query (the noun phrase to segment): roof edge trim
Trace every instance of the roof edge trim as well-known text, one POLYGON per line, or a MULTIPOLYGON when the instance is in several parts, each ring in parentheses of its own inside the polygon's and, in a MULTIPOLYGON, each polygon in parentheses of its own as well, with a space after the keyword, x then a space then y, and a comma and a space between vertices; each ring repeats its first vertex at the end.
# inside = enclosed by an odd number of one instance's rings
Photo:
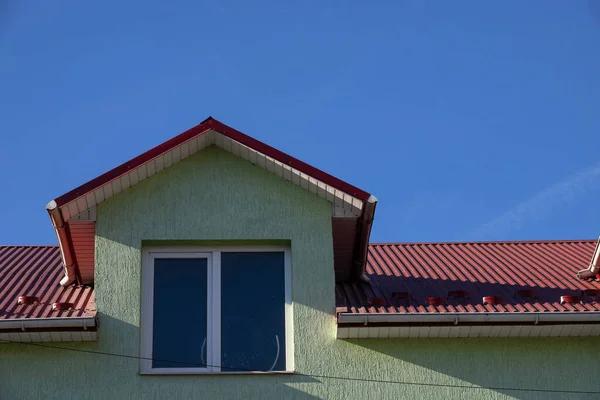
POLYGON ((96 316, 87 316, 85 317, 75 317, 53 318, 25 318, 4 320, 0 320, 0 333, 4 330, 8 330, 19 329, 23 331, 27 331, 27 329, 43 329, 62 328, 89 329, 91 330, 97 327, 96 316))
POLYGON ((187 141, 208 131, 213 130, 272 158, 282 163, 292 167, 364 202, 369 202, 371 195, 365 191, 358 188, 308 164, 251 137, 224 124, 211 117, 209 117, 198 125, 137 156, 93 179, 58 197, 54 201, 59 208, 70 202, 81 197, 131 170, 187 141))
POLYGON ((468 324, 473 323, 491 325, 495 323, 516 323, 523 324, 528 323, 536 325, 540 323, 600 323, 600 312, 563 312, 557 313, 541 312, 531 313, 512 312, 508 313, 441 313, 437 314, 385 313, 376 314, 358 313, 339 313, 337 317, 338 325, 349 324, 361 324, 365 326, 369 326, 369 324, 397 324, 401 326, 405 326, 411 324, 436 324, 444 323, 456 325, 468 324))

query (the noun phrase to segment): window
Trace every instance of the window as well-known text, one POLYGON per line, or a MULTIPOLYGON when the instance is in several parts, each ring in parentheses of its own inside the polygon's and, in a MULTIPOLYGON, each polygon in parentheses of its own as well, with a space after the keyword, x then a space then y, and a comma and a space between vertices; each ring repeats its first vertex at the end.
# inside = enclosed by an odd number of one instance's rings
POLYGON ((225 248, 150 248, 144 250, 142 278, 142 349, 141 372, 145 374, 170 374, 274 372, 293 371, 293 359, 290 264, 289 249, 272 247, 225 248))

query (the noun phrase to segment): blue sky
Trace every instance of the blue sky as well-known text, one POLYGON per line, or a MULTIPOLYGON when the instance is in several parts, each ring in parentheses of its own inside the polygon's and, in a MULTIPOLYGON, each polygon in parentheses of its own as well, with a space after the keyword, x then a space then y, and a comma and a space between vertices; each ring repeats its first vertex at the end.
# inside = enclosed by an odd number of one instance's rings
POLYGON ((0 4, 0 232, 1 244, 54 244, 56 240, 43 206, 50 200, 213 115, 221 121, 376 195, 380 199, 371 241, 426 241, 593 238, 600 234, 600 1, 422 2, 418 1, 184 2, 89 2, 5 1, 0 4))

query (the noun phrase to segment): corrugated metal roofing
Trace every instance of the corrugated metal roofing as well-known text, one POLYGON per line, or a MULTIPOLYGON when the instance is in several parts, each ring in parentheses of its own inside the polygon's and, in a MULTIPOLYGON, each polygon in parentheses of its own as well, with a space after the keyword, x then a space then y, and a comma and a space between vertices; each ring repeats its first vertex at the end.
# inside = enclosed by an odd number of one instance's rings
POLYGON ((61 262, 60 249, 56 246, 0 246, 0 319, 70 317, 94 316, 96 314, 93 288, 86 286, 78 286, 61 287, 59 282, 64 273, 61 262), (52 306, 55 302, 73 303, 73 309, 65 311, 53 311, 52 306), (18 304, 18 296, 37 296, 40 301, 33 304, 18 304))
MULTIPOLYGON (((600 290, 600 282, 579 281, 576 277, 576 272, 588 265, 595 248, 596 240, 571 241, 459 243, 427 243, 373 244, 369 246, 367 269, 371 282, 366 284, 354 283, 340 283, 336 285, 336 305, 339 311, 358 313, 504 312, 600 311, 600 296, 586 295, 586 291, 600 290), (482 304, 484 296, 499 296, 503 301, 498 305, 482 304), (561 296, 581 296, 581 302, 561 304, 561 296), (428 297, 445 298, 444 305, 428 305, 428 297), (534 292, 532 298, 519 295, 522 290, 534 292), (449 297, 449 292, 457 292, 456 298, 449 297), (462 299, 460 291, 465 291, 468 297, 462 299)), ((59 248, 55 246, 0 246, 0 319, 68 317, 95 316, 94 288, 71 286, 65 288, 58 285, 63 273, 59 248), (56 302, 74 303, 74 309, 66 311, 52 311, 52 304, 56 302), (31 305, 18 305, 18 296, 38 296, 40 301, 31 305)))
POLYGON ((494 242, 478 243, 420 243, 370 244, 366 270, 371 283, 336 283, 336 304, 338 312, 365 313, 501 312, 529 312, 600 311, 600 297, 590 291, 600 289, 600 283, 581 281, 576 278, 576 273, 589 264, 595 248, 596 240, 570 241, 494 242), (499 305, 483 304, 483 296, 499 296, 502 300, 499 305), (576 303, 561 303, 561 295, 583 296, 576 303), (429 297, 444 298, 444 305, 429 305, 427 301, 429 297), (449 297, 449 292, 454 292, 455 297, 449 297))

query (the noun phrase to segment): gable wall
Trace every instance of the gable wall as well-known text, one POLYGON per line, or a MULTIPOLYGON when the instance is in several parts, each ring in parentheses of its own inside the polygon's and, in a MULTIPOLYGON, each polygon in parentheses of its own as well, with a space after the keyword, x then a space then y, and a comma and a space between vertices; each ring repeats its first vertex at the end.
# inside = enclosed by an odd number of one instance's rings
MULTIPOLYGON (((600 346, 596 338, 524 339, 339 340, 335 338, 334 301, 334 280, 331 225, 331 205, 323 199, 219 149, 210 148, 103 203, 98 209, 96 248, 96 303, 100 318, 100 339, 97 343, 52 345, 97 352, 138 356, 139 352, 141 241, 224 240, 290 240, 292 248, 292 283, 294 307, 296 370, 302 374, 288 375, 204 376, 140 376, 138 360, 97 354, 79 353, 20 344, 0 344, 0 397, 15 398, 79 398, 148 399, 183 398, 229 399, 244 398, 277 399, 281 398, 376 399, 418 398, 422 399, 505 398, 558 399, 566 396, 504 390, 470 390, 440 386, 418 386, 376 382, 376 380, 418 382, 427 384, 586 390, 599 390, 595 373, 600 346), (370 379, 374 382, 331 379, 326 376, 370 379)), ((598 398, 580 395, 573 398, 598 398)), ((174 308, 187 306, 174 303, 174 308)))

